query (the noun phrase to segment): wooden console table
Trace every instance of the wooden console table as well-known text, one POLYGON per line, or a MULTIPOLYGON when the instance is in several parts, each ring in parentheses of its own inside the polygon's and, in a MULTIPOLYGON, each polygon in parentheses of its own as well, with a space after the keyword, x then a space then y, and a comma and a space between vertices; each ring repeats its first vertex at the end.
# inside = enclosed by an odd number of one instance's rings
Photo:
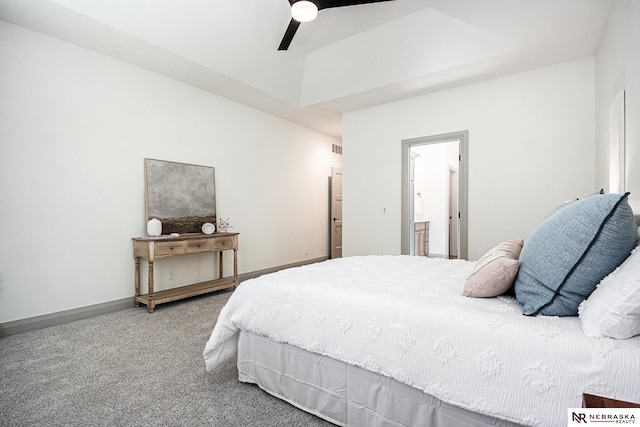
POLYGON ((141 303, 147 305, 149 313, 153 312, 156 304, 160 304, 227 288, 236 287, 238 283, 237 261, 238 233, 216 233, 208 235, 196 233, 177 236, 145 237, 132 238, 134 247, 135 271, 135 295, 134 300, 135 306, 139 307, 141 303), (219 270, 219 278, 209 281, 183 286, 162 291, 154 292, 154 282, 153 265, 155 260, 164 258, 206 252, 219 252, 218 266, 219 270), (223 277, 223 253, 227 250, 233 250, 234 258, 234 270, 233 279, 223 277), (140 258, 146 259, 148 263, 148 294, 140 294, 140 258))

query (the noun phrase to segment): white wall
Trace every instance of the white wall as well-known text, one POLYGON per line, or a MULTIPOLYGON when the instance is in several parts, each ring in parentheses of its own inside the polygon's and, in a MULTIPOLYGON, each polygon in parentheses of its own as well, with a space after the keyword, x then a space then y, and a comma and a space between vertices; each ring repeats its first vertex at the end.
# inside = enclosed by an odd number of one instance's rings
POLYGON ((586 58, 374 107, 345 114, 343 118, 344 171, 343 250, 345 255, 385 254, 401 254, 401 140, 467 130, 469 135, 469 259, 474 260, 496 244, 509 239, 526 238, 539 219, 549 210, 565 200, 591 193, 595 187, 595 90, 593 58, 586 58), (377 214, 381 205, 388 206, 388 215, 377 214))
POLYGON ((619 91, 624 90, 626 98, 626 191, 631 192, 629 202, 636 213, 640 213, 640 24, 640 3, 636 0, 616 0, 608 24, 600 42, 595 61, 596 65, 597 125, 597 182, 599 187, 608 188, 608 165, 609 105, 619 91))
MULTIPOLYGON (((0 322, 16 320, 133 296, 134 267, 131 237, 145 235, 144 182, 143 158, 147 157, 215 167, 218 213, 221 218, 231 217, 232 231, 240 232, 239 272, 249 272, 328 255, 328 182, 331 166, 340 166, 342 160, 331 153, 331 144, 341 141, 129 64, 0 20, 0 226, 0 322)), ((213 272, 213 254, 158 261, 156 273, 159 289, 205 279, 213 272), (176 280, 168 282, 165 272, 175 267, 176 280)), ((226 272, 231 272, 231 257, 227 257, 226 272)))

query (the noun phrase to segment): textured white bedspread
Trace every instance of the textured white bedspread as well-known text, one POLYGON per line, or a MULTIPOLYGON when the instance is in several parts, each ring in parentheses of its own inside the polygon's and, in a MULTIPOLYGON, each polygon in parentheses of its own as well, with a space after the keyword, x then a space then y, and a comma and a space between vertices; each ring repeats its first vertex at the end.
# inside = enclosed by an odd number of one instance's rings
POLYGON ((221 312, 203 353, 208 371, 237 353, 238 330, 246 330, 383 374, 424 391, 444 401, 474 411, 526 425, 545 426, 566 426, 567 408, 581 406, 583 392, 631 401, 640 401, 640 337, 622 341, 604 338, 588 338, 582 333, 579 318, 537 317, 524 316, 517 301, 510 297, 483 299, 466 298, 462 294, 465 279, 475 264, 471 262, 403 256, 369 256, 343 258, 286 270, 242 282, 221 312))

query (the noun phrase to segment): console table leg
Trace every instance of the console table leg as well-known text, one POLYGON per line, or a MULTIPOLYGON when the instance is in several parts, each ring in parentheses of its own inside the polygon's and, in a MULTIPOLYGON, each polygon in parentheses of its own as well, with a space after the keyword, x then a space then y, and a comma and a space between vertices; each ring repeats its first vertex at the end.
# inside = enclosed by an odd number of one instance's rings
POLYGON ((134 307, 138 308, 140 305, 137 299, 140 295, 140 275, 139 262, 139 258, 135 258, 135 290, 134 303, 134 307))
POLYGON ((155 307, 154 296, 154 284, 153 265, 153 261, 148 261, 148 309, 149 313, 153 312, 155 307))
POLYGON ((234 249, 234 280, 235 284, 234 285, 234 290, 238 285, 238 276, 237 253, 237 249, 234 249))
POLYGON ((218 264, 219 268, 219 278, 222 279, 223 277, 223 251, 219 251, 219 260, 218 264))

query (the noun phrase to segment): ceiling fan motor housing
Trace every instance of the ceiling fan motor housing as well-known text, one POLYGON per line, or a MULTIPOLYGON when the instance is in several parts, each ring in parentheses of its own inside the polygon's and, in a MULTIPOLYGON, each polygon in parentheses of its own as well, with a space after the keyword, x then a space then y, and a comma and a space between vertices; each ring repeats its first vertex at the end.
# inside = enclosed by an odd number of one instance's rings
POLYGON ((313 20, 317 17, 318 12, 318 8, 316 4, 310 1, 306 0, 298 0, 292 4, 291 8, 291 12, 292 18, 299 22, 309 22, 313 20))

